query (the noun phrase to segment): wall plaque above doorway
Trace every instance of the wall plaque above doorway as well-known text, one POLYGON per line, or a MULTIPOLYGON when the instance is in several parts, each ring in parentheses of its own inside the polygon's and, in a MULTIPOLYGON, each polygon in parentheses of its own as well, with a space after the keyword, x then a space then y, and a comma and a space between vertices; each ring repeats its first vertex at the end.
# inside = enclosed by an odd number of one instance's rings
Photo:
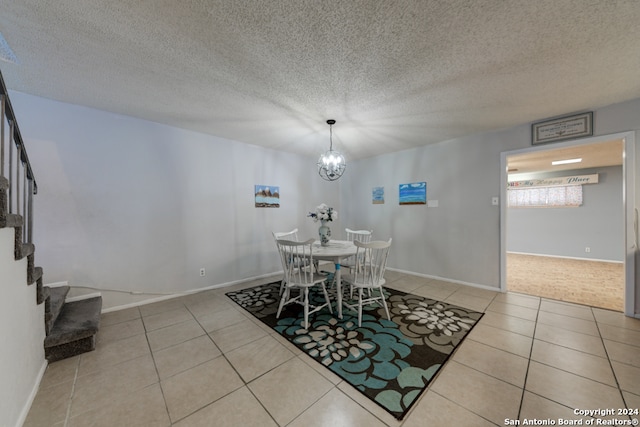
POLYGON ((542 144, 589 136, 593 136, 593 112, 589 112, 548 120, 532 124, 532 145, 542 144))

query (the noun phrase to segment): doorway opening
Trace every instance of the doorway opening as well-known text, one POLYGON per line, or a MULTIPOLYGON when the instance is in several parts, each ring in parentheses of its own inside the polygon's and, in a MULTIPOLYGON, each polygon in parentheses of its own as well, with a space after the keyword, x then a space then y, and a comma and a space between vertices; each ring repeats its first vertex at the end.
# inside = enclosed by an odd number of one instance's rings
POLYGON ((628 134, 619 134, 606 137, 591 138, 502 153, 503 185, 501 209, 501 288, 506 290, 629 313, 633 312, 634 288, 634 269, 626 262, 629 220, 633 228, 633 214, 628 218, 629 190, 627 182, 629 164, 625 165, 625 151, 628 134), (579 183, 580 200, 563 205, 565 199, 560 194, 564 183, 574 194, 579 183), (574 160, 560 165, 551 165, 557 160, 574 160))

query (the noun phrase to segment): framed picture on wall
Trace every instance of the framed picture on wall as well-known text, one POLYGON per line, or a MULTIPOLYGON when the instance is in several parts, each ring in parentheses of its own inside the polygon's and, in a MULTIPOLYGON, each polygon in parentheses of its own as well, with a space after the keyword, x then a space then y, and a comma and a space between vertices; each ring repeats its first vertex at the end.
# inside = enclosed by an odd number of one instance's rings
POLYGON ((426 182, 419 182, 415 183, 399 184, 399 205, 417 205, 426 204, 427 194, 427 187, 426 182))
POLYGON ((384 204, 384 187, 373 187, 372 192, 372 204, 384 204))
POLYGON ((255 201, 255 208, 280 208, 280 195, 279 186, 259 185, 254 185, 255 201))

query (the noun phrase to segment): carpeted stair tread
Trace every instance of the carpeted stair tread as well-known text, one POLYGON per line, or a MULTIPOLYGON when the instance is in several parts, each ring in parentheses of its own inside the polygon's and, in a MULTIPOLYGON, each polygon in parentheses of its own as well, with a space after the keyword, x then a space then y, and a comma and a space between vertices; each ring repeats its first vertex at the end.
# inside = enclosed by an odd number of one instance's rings
POLYGON ((62 286, 48 286, 49 290, 49 294, 52 298, 57 300, 61 299, 63 303, 70 289, 70 286, 66 285, 62 286))
POLYGON ((28 272, 28 283, 26 284, 30 285, 36 282, 40 279, 41 279, 43 275, 43 271, 42 267, 34 267, 33 271, 28 272))
POLYGON ((23 257, 27 257, 30 255, 34 254, 35 250, 35 245, 31 243, 22 243, 21 245, 16 247, 15 254, 15 259, 18 260, 25 258, 23 257))
MULTIPOLYGON (((0 215, 0 227, 22 227, 23 225, 23 218, 21 215, 13 214, 0 215)), ((2 209, 1 205, 0 209, 2 209)))
POLYGON ((38 280, 37 283, 37 304, 39 305, 46 301, 50 296, 50 287, 43 286, 42 284, 42 280, 38 280))
POLYGON ((45 351, 50 348, 75 342, 94 336, 99 331, 102 302, 102 297, 95 297, 64 304, 60 313, 44 343, 45 351))
POLYGON ((45 300, 45 327, 46 335, 49 335, 53 326, 61 311, 65 303, 66 297, 70 288, 69 286, 61 286, 57 287, 47 287, 49 290, 49 298, 45 300))
POLYGON ((0 228, 9 226, 7 217, 8 213, 8 196, 7 191, 9 187, 9 183, 8 179, 0 175, 0 228))

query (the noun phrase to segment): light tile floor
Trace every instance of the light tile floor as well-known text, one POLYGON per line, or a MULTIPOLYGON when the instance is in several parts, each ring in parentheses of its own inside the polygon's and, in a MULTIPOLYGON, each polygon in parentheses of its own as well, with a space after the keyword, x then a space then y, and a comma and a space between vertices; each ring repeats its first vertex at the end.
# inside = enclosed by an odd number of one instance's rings
MULTIPOLYGON (((640 321, 610 311, 512 293, 501 293, 388 271, 388 286, 408 292, 450 302, 486 313, 402 422, 397 420, 224 296, 225 291, 270 282, 277 278, 255 281, 129 309, 104 314, 95 351, 49 365, 24 426, 342 426, 510 426, 510 420, 577 420, 589 417, 574 414, 574 410, 640 408, 640 321)), ((631 419, 617 415, 604 418, 631 419)))

